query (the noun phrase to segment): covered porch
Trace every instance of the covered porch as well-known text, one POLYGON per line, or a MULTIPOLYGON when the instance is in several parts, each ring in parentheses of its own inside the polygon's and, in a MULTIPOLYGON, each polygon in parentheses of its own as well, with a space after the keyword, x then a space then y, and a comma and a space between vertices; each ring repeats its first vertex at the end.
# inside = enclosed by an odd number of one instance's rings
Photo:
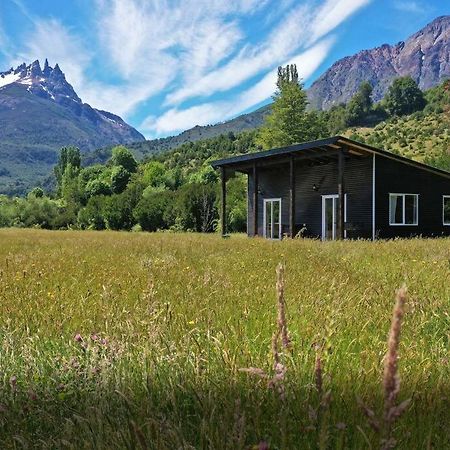
POLYGON ((222 235, 227 235, 227 181, 237 172, 248 175, 248 211, 247 232, 249 236, 260 236, 273 239, 280 239, 284 237, 294 237, 300 232, 307 230, 309 222, 319 219, 312 217, 305 205, 314 205, 317 211, 319 197, 321 202, 321 236, 326 239, 344 239, 349 225, 346 221, 346 182, 352 175, 353 167, 347 165, 353 158, 364 159, 366 168, 371 160, 372 152, 344 138, 336 137, 282 148, 233 157, 213 162, 213 167, 220 170, 221 178, 221 208, 220 215, 222 235))

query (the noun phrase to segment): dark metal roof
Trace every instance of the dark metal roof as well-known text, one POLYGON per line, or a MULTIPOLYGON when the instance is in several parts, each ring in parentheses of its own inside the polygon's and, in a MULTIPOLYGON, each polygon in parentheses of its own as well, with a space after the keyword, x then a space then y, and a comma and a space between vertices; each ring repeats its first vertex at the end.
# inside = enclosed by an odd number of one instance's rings
POLYGON ((309 150, 324 151, 337 150, 343 148, 369 154, 375 154, 426 170, 450 178, 450 172, 430 166, 390 152, 383 150, 340 136, 334 136, 329 138, 292 145, 292 146, 277 148, 269 150, 231 157, 214 161, 211 164, 213 168, 226 167, 233 168, 238 171, 240 166, 248 165, 251 162, 255 162, 262 159, 270 159, 285 156, 298 156, 302 154, 307 155, 309 150))

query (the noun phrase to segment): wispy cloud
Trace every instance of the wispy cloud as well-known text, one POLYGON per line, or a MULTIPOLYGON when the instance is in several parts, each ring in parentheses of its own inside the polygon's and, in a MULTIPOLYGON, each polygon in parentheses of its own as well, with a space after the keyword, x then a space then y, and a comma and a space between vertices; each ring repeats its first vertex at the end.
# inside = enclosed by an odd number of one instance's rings
POLYGON ((417 14, 422 14, 426 12, 427 11, 427 7, 423 4, 422 3, 417 1, 399 0, 395 0, 393 3, 395 9, 405 12, 417 14))
MULTIPOLYGON (((275 89, 276 77, 276 66, 259 81, 256 85, 240 94, 226 101, 209 102, 184 109, 172 108, 158 118, 152 117, 147 118, 141 125, 142 129, 147 132, 161 134, 178 131, 192 127, 196 125, 204 125, 221 121, 232 117, 249 108, 258 104, 272 95, 275 89)), ((308 78, 319 66, 323 61, 329 52, 334 40, 333 38, 328 38, 305 51, 284 62, 283 65, 294 63, 298 64, 299 70, 299 75, 303 78, 308 78)))
POLYGON ((263 43, 257 46, 246 47, 233 59, 227 64, 214 71, 211 71, 202 78, 198 79, 195 83, 187 83, 167 96, 166 104, 175 105, 193 97, 210 95, 214 93, 228 90, 266 69, 273 66, 274 62, 280 62, 291 55, 307 42, 312 44, 322 37, 329 33, 355 12, 372 0, 327 0, 322 7, 318 8, 313 4, 303 4, 287 12, 284 17, 263 43))
POLYGON ((329 33, 363 7, 369 4, 373 0, 327 0, 321 7, 317 9, 314 20, 310 25, 311 35, 310 42, 313 42, 329 33))
POLYGON ((71 32, 56 19, 43 20, 39 19, 34 19, 34 29, 29 35, 25 45, 21 51, 16 55, 16 62, 31 61, 38 59, 42 62, 47 58, 54 63, 59 63, 69 77, 70 82, 74 84, 77 88, 82 86, 85 81, 84 70, 91 60, 94 55, 85 48, 81 39, 76 34, 71 32))

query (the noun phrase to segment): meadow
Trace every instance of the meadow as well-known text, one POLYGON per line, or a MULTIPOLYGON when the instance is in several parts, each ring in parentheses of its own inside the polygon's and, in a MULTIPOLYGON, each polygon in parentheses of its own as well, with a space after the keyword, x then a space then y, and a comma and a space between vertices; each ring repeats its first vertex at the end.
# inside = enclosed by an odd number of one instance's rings
POLYGON ((383 413, 383 365, 396 290, 404 284, 409 288, 399 350, 400 389, 397 403, 412 399, 392 425, 392 440, 381 445, 405 449, 450 449, 450 239, 336 242, 323 243, 311 240, 266 241, 237 235, 225 240, 216 235, 3 229, 0 236, 0 448, 85 449, 253 449, 380 448, 381 436, 374 424, 383 413), (284 295, 290 346, 273 350, 272 338, 277 329, 276 267, 281 261, 285 268, 284 295), (282 361, 282 371, 274 365, 274 356, 282 361))

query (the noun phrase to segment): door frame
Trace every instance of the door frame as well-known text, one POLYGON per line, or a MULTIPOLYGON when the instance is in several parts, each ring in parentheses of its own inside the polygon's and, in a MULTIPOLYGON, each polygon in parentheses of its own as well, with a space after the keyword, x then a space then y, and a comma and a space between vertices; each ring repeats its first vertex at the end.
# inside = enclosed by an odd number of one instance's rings
MULTIPOLYGON (((322 195, 322 217, 321 236, 321 240, 325 242, 325 211, 326 199, 333 199, 333 219, 332 240, 336 240, 337 228, 337 217, 335 217, 336 212, 336 208, 335 203, 339 198, 339 194, 330 194, 326 195, 322 195)), ((347 222, 347 194, 344 194, 344 223, 347 222)), ((347 236, 347 232, 344 227, 344 238, 348 237, 347 236)))
MULTIPOLYGON (((281 215, 282 199, 280 198, 266 198, 268 199, 263 199, 263 237, 267 239, 271 239, 280 240, 282 236, 281 232, 282 230, 281 224, 281 220, 282 214, 281 215), (279 238, 268 237, 266 234, 266 212, 267 204, 269 203, 273 203, 275 202, 279 202, 279 238)), ((272 228, 271 227, 272 234, 273 236, 273 208, 272 206, 271 212, 272 228)))

